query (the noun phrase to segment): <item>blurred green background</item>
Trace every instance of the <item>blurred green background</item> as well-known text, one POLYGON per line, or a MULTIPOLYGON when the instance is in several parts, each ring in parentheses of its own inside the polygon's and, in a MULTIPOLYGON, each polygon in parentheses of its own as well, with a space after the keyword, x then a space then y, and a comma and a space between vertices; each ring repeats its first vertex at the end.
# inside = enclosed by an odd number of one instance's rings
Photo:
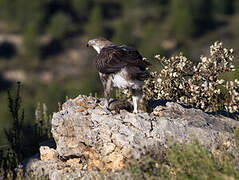
MULTIPOLYGON (((164 56, 170 56, 181 51, 194 61, 198 61, 201 54, 208 55, 209 46, 216 40, 224 42, 225 46, 234 48, 236 52, 236 66, 239 64, 237 56, 239 52, 239 1, 233 0, 117 0, 0 0, 0 124, 0 146, 8 143, 4 135, 3 128, 8 128, 11 123, 7 100, 7 90, 15 87, 17 81, 21 81, 23 86, 21 93, 22 97, 26 125, 33 123, 37 103, 46 103, 49 112, 58 111, 58 102, 63 103, 66 97, 75 97, 80 94, 95 94, 102 95, 102 89, 94 63, 96 52, 92 49, 86 48, 87 40, 100 36, 108 38, 117 44, 127 44, 135 47, 154 64, 153 70, 159 68, 153 57, 157 54, 164 56)), ((239 78, 238 69, 235 73, 227 75, 227 79, 239 78)))

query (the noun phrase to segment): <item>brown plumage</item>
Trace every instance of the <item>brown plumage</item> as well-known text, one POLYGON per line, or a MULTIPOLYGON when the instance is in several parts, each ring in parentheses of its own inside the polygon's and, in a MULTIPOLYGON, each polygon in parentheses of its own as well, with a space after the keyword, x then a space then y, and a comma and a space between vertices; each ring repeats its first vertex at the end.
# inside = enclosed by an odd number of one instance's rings
POLYGON ((99 72, 107 74, 110 73, 114 73, 120 71, 123 67, 127 66, 138 67, 143 71, 147 68, 146 67, 150 65, 147 61, 144 61, 142 57, 136 49, 128 46, 120 46, 110 45, 112 46, 108 46, 101 49, 100 54, 98 54, 96 62, 96 66, 99 72))
POLYGON ((96 61, 96 67, 99 72, 100 78, 104 87, 104 94, 106 98, 106 107, 108 107, 109 99, 112 86, 125 89, 126 88, 130 89, 133 95, 134 111, 136 114, 137 110, 137 101, 142 98, 142 88, 144 81, 149 75, 148 71, 145 69, 151 64, 144 60, 139 52, 135 48, 128 46, 124 45, 118 46, 115 45, 111 42, 103 38, 99 38, 97 39, 93 39, 88 42, 87 46, 92 46, 98 53, 96 61))

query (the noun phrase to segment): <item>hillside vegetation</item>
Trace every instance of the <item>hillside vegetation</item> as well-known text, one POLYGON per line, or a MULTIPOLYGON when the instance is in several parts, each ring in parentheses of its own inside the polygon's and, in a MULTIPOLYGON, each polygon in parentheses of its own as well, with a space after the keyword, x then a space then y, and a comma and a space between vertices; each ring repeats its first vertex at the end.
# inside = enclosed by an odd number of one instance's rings
POLYGON ((146 85, 153 94, 148 94, 148 99, 155 98, 167 98, 212 112, 223 110, 227 112, 238 112, 238 81, 234 80, 239 78, 239 63, 238 59, 239 47, 239 2, 235 0, 135 0, 128 1, 106 0, 14 0, 0 0, 0 99, 1 103, 0 114, 0 149, 7 149, 12 146, 4 130, 12 130, 13 126, 12 116, 9 110, 9 99, 7 90, 14 94, 17 81, 21 81, 21 107, 24 111, 24 120, 21 128, 26 130, 25 138, 34 133, 30 129, 35 126, 40 131, 35 133, 34 140, 35 147, 33 151, 37 150, 39 141, 50 137, 47 133, 50 129, 44 125, 44 134, 38 136, 42 127, 42 121, 37 114, 39 107, 44 108, 45 114, 50 115, 59 108, 66 99, 82 94, 102 96, 102 88, 94 64, 95 52, 85 47, 88 40, 95 37, 102 36, 107 38, 118 44, 127 44, 135 47, 153 64, 151 71, 159 72, 151 76, 157 81, 152 88, 152 82, 146 85), (217 41, 223 42, 223 47, 227 48, 230 56, 230 48, 234 49, 233 59, 235 67, 227 66, 224 70, 217 69, 222 66, 211 66, 214 61, 208 64, 203 61, 210 59, 218 59, 211 55, 208 47, 217 41), (212 75, 214 70, 221 73, 211 80, 209 75, 204 79, 196 79, 200 76, 193 76, 192 80, 187 76, 171 76, 168 71, 176 72, 176 66, 166 66, 173 61, 180 64, 184 62, 198 69, 193 71, 185 66, 181 70, 195 72, 201 70, 203 65, 209 65, 205 74, 212 75), (199 96, 198 86, 203 86, 204 82, 215 83, 211 89, 204 88, 204 96, 199 96), (162 86, 166 83, 178 90, 174 91, 167 86, 162 86), (179 79, 170 85, 167 80, 173 80, 179 79), (215 94, 219 95, 220 99, 215 99, 215 94), (164 76, 158 74, 164 71, 164 76), (225 79, 222 85, 220 79, 225 79), (188 95, 182 94, 189 91, 188 95), (200 58, 201 54, 205 57, 200 58))

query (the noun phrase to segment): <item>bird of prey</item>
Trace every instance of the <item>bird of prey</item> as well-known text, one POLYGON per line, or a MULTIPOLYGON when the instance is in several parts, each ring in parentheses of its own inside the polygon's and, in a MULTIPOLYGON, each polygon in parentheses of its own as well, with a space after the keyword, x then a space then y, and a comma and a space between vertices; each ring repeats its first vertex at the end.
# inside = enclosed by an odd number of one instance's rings
POLYGON ((125 45, 115 45, 110 41, 104 38, 97 38, 88 41, 87 47, 92 47, 96 50, 98 54, 96 60, 96 67, 99 73, 100 78, 103 85, 104 91, 104 95, 106 100, 104 106, 106 109, 109 105, 109 101, 111 93, 112 87, 116 87, 122 89, 127 89, 131 90, 134 109, 133 112, 136 113, 138 112, 138 103, 142 98, 142 87, 144 84, 144 80, 149 77, 149 72, 145 69, 151 64, 144 60, 139 52, 133 47, 125 45))

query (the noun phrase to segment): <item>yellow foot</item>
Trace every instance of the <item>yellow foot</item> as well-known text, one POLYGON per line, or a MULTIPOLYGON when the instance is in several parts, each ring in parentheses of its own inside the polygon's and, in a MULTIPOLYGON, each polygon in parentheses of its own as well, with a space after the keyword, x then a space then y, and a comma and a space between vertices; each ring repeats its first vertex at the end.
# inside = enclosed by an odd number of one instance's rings
POLYGON ((105 108, 105 106, 100 104, 99 102, 97 105, 102 108, 105 108))

